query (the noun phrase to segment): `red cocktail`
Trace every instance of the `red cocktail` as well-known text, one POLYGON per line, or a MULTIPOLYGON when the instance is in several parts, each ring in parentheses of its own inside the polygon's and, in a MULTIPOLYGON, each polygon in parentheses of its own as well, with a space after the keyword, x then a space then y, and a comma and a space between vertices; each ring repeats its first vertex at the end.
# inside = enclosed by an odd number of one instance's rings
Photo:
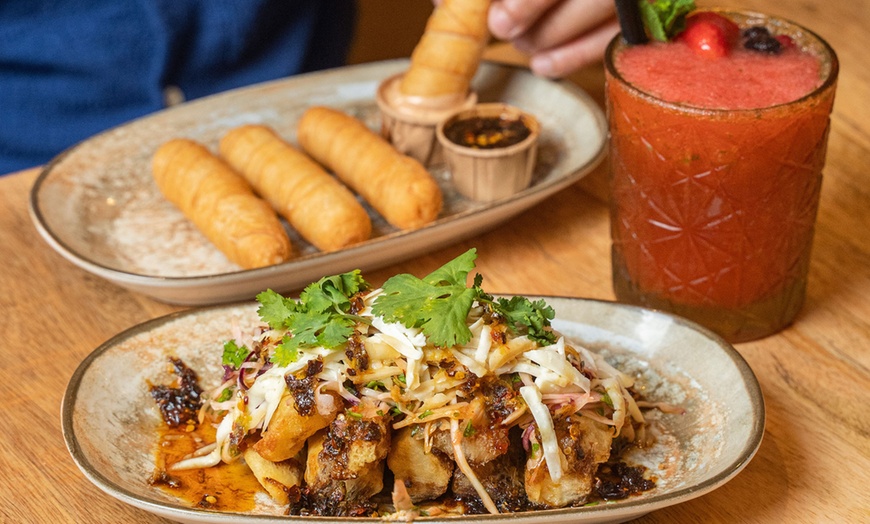
POLYGON ((627 47, 616 37, 605 56, 607 79, 607 107, 611 133, 612 258, 614 289, 618 300, 668 310, 706 325, 732 342, 750 340, 776 332, 792 322, 803 303, 838 67, 836 55, 823 40, 800 26, 751 13, 724 13, 742 28, 765 27, 783 43, 777 54, 744 49, 745 36, 725 57, 710 58, 696 54, 682 41, 627 47))

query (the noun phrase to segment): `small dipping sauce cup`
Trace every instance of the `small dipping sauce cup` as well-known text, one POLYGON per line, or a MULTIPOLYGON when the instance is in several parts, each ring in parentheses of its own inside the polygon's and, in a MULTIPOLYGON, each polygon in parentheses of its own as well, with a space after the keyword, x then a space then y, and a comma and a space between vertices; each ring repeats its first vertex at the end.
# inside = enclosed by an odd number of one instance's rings
POLYGON ((540 127, 538 121, 531 115, 515 107, 501 103, 486 103, 458 112, 440 123, 437 127, 436 133, 455 187, 460 194, 474 200, 488 202, 508 197, 525 189, 530 185, 536 160, 540 127))
POLYGON ((442 96, 429 98, 403 95, 398 89, 404 72, 388 78, 381 83, 376 93, 376 100, 381 116, 381 135, 400 152, 414 158, 426 166, 438 165, 444 162, 440 145, 436 138, 436 125, 460 109, 473 107, 477 100, 477 94, 473 91, 461 96, 442 96))
MULTIPOLYGON (((613 287, 617 300, 671 312, 700 323, 732 342, 750 341, 776 333, 793 322, 804 301, 830 121, 838 71, 837 55, 823 39, 803 27, 759 14, 720 11, 743 27, 764 25, 777 34, 789 36, 798 47, 790 50, 812 54, 819 63, 805 94, 789 101, 749 108, 710 108, 664 100, 640 85, 627 81, 618 58, 627 48, 619 35, 611 42, 605 55, 607 111, 610 129, 610 183, 613 287)), ((700 90, 712 90, 715 79, 700 90)), ((779 57, 769 55, 767 64, 779 57)))

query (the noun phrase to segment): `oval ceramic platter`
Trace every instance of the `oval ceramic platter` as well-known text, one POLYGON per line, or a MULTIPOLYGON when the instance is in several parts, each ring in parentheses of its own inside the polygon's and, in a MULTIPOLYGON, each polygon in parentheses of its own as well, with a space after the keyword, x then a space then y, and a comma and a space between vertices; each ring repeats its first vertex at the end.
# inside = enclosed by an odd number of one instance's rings
MULTIPOLYGON (((422 522, 492 522, 508 524, 622 522, 662 508, 693 499, 718 488, 739 473, 752 458, 761 442, 765 418, 762 394, 754 374, 738 352, 719 337, 693 323, 666 314, 610 302, 569 298, 545 297, 558 314, 553 326, 573 341, 604 354, 617 367, 633 375, 647 399, 677 404, 685 410, 685 414, 666 414, 653 410, 647 416, 659 433, 656 444, 631 456, 628 461, 646 465, 658 478, 655 489, 622 501, 591 506, 509 514, 444 518, 420 517, 422 522)), ((226 513, 193 508, 147 483, 154 470, 154 454, 161 417, 148 392, 148 383, 165 375, 168 355, 179 357, 198 372, 203 387, 213 387, 222 374, 220 364, 223 342, 230 338, 233 324, 244 330, 257 325, 256 303, 189 310, 156 319, 123 332, 96 349, 73 374, 62 402, 62 429, 70 454, 86 477, 109 495, 139 508, 176 521, 191 523, 336 523, 351 520, 374 522, 378 519, 356 519, 288 517, 263 493, 252 513, 226 513)))
POLYGON ((388 265, 486 231, 583 177, 598 165, 605 155, 606 123, 602 111, 586 93, 568 82, 555 82, 533 76, 525 69, 488 63, 482 64, 473 84, 480 101, 500 101, 513 104, 537 116, 543 128, 532 186, 519 193, 492 203, 476 203, 461 196, 452 187, 448 170, 443 166, 430 169, 444 191, 444 209, 436 221, 417 231, 397 231, 369 208, 374 226, 371 240, 336 252, 322 254, 287 227, 298 256, 288 263, 245 271, 227 260, 177 209, 164 199, 151 178, 150 159, 158 147, 169 138, 186 137, 200 141, 215 151, 220 137, 233 127, 251 123, 267 124, 295 145, 295 122, 310 105, 329 105, 352 114, 377 131, 381 123, 374 96, 380 81, 409 67, 406 60, 393 60, 313 73, 227 92, 175 106, 88 139, 53 160, 40 175, 31 190, 30 215, 43 238, 65 258, 84 269, 117 284, 172 304, 199 305, 245 300, 267 287, 283 292, 299 288, 325 274, 335 274, 355 268, 369 270, 388 265))

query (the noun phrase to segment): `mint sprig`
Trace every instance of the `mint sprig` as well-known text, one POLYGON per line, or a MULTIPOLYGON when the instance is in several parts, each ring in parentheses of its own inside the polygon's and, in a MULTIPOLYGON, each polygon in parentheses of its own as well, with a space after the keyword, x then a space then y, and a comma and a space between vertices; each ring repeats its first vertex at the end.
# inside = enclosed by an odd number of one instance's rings
POLYGON ((696 9, 695 0, 638 0, 643 21, 646 28, 651 38, 663 42, 670 40, 683 31, 686 25, 685 19, 688 14, 696 9))

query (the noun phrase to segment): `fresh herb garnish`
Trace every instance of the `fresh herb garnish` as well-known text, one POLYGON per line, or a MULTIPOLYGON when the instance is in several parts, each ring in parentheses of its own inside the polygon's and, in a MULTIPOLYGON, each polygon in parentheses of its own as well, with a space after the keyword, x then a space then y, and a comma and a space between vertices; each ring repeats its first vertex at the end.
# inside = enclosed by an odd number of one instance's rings
POLYGON ((378 297, 373 307, 373 313, 382 317, 388 322, 398 322, 409 328, 421 328, 432 344, 447 347, 467 343, 472 334, 466 325, 466 319, 475 297, 475 290, 467 287, 466 281, 468 273, 474 267, 475 251, 471 250, 451 261, 422 279, 408 274, 402 274, 391 277, 383 284, 384 294, 378 297))
POLYGON ((377 390, 377 389, 386 390, 386 386, 380 381, 372 380, 366 384, 366 387, 370 389, 377 390))
POLYGON ((543 344, 552 344, 557 339, 552 331, 545 329, 550 326, 550 321, 555 317, 555 311, 542 300, 532 301, 524 297, 515 296, 508 299, 499 297, 495 302, 491 302, 492 297, 480 291, 481 296, 477 299, 482 302, 488 299, 493 310, 505 318, 510 326, 521 332, 525 330, 530 339, 543 344))
POLYGON ((299 338, 287 335, 282 338, 282 340, 274 349, 274 351, 270 358, 273 363, 279 366, 286 366, 298 360, 299 356, 299 338))
POLYGON ((229 388, 225 388, 216 400, 218 402, 224 402, 231 399, 233 394, 232 390, 229 388))
POLYGON ((240 348, 234 340, 230 340, 224 343, 222 358, 222 364, 233 368, 234 369, 239 369, 241 365, 247 358, 252 351, 243 344, 240 348))
POLYGON ((407 274, 397 275, 387 280, 383 286, 384 292, 373 305, 373 312, 389 322, 398 322, 409 328, 420 328, 433 345, 449 347, 467 343, 473 336, 466 323, 466 319, 474 302, 489 305, 490 309, 504 318, 512 328, 541 343, 551 343, 555 341, 555 335, 547 329, 555 312, 541 300, 533 302, 523 297, 501 298, 495 299, 481 289, 482 277, 476 274, 473 286, 467 287, 467 276, 475 266, 476 250, 472 248, 422 279, 407 274))
POLYGON ((270 358, 271 362, 284 367, 298 358, 298 349, 302 347, 316 347, 321 346, 328 349, 339 347, 353 334, 355 324, 361 320, 358 316, 351 314, 351 297, 369 287, 368 283, 361 277, 359 269, 351 272, 324 278, 307 286, 296 301, 284 297, 270 289, 257 295, 257 300, 261 305, 258 312, 262 320, 273 329, 287 329, 291 335, 285 338, 270 358))
POLYGON ((638 0, 644 24, 651 38, 660 41, 665 42, 674 37, 684 30, 686 15, 696 9, 694 0, 638 0))

